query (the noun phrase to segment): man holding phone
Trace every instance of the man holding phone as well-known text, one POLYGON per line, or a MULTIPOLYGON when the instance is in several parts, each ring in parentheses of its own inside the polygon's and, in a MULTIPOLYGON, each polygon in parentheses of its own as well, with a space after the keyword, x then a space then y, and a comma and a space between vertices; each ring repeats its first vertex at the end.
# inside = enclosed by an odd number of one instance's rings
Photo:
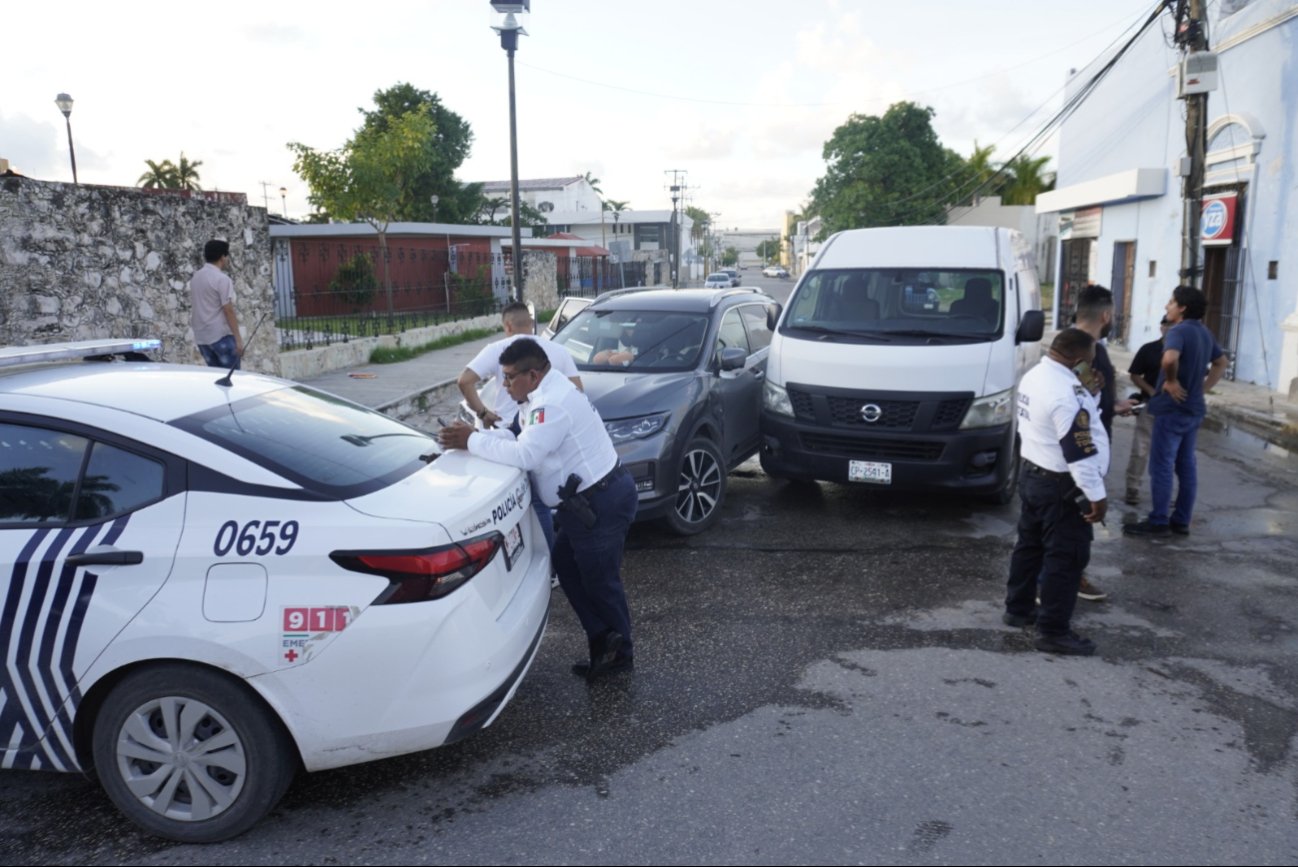
POLYGON ((1095 338, 1083 330, 1071 327, 1057 334, 1045 358, 1022 378, 1018 393, 1019 430, 1023 463, 1019 486, 1021 507, 1017 542, 1012 555, 1003 622, 1014 627, 1036 626, 1035 648, 1044 652, 1072 655, 1093 655, 1096 644, 1072 631, 1070 626, 1082 574, 1088 564, 1094 524, 1103 522, 1108 508, 1104 480, 1109 464, 1109 440, 1101 421, 1096 398, 1084 385, 1095 356, 1095 338), (1033 607, 1039 591, 1040 607, 1033 607))

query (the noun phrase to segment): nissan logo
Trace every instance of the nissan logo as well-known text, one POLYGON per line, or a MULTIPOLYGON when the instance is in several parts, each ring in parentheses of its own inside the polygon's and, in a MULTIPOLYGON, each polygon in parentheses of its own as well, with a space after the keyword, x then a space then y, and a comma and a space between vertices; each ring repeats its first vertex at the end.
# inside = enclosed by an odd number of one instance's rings
POLYGON ((877 404, 865 404, 861 410, 861 417, 867 423, 873 424, 881 418, 883 414, 883 410, 877 404))

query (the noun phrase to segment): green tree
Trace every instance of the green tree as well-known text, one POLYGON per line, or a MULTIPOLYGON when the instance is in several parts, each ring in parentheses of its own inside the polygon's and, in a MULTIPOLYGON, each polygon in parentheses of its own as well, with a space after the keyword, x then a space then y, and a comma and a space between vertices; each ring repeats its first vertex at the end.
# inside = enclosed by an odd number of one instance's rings
POLYGON ((374 110, 357 109, 365 117, 360 132, 367 134, 382 134, 410 113, 426 112, 432 121, 423 144, 427 151, 425 165, 407 179, 408 190, 401 207, 394 215, 394 220, 431 222, 434 218, 433 194, 439 196, 434 215, 439 223, 476 223, 482 195, 482 184, 462 184, 453 176, 471 152, 473 133, 467 121, 443 105, 438 95, 404 82, 374 93, 374 110))
POLYGON ((976 198, 999 194, 1003 185, 999 178, 1000 172, 998 167, 991 158, 996 146, 980 147, 975 139, 973 154, 965 161, 966 187, 969 193, 961 197, 973 204, 976 198))
POLYGON ((340 150, 318 151, 300 143, 289 143, 289 147, 296 155, 293 169, 309 185, 309 202, 334 217, 345 221, 365 221, 378 233, 389 315, 394 311, 386 237, 388 225, 412 212, 412 198, 421 193, 412 179, 425 176, 429 170, 430 150, 428 143, 435 137, 435 122, 426 106, 392 118, 381 126, 363 127, 340 150))
POLYGON ((692 241, 697 245, 710 231, 712 218, 707 212, 697 206, 687 206, 684 213, 693 220, 690 235, 692 241))
POLYGON ((179 160, 174 167, 174 175, 177 189, 196 191, 202 189, 198 182, 200 178, 198 167, 202 165, 202 161, 190 162, 182 151, 179 160))
POLYGON ((930 123, 935 111, 907 101, 893 104, 881 117, 854 114, 836 130, 822 151, 828 167, 811 192, 811 212, 820 214, 823 225, 821 237, 840 230, 873 226, 938 224, 944 222, 946 206, 957 191, 961 158, 942 146, 930 123))
POLYGON ((367 306, 372 300, 377 283, 374 274, 370 256, 363 253, 358 253, 350 259, 340 264, 328 289, 346 303, 358 309, 367 306))
POLYGON ((780 245, 778 240, 771 239, 760 242, 756 248, 756 254, 763 262, 769 262, 778 258, 780 251, 780 245))
POLYGON ((1004 168, 1008 178, 1003 193, 1003 205, 1034 205, 1038 194, 1053 189, 1054 185, 1053 180, 1047 181, 1042 170, 1049 161, 1049 157, 1032 158, 1025 154, 1020 154, 1005 164, 1004 168))
POLYGON ((729 246, 724 249, 721 258, 722 265, 727 266, 733 266, 738 262, 739 256, 739 252, 737 248, 733 246, 729 246))
POLYGON ((160 164, 150 160, 145 160, 148 170, 140 176, 137 182, 140 186, 146 189, 172 189, 176 188, 175 167, 170 160, 163 160, 160 164))

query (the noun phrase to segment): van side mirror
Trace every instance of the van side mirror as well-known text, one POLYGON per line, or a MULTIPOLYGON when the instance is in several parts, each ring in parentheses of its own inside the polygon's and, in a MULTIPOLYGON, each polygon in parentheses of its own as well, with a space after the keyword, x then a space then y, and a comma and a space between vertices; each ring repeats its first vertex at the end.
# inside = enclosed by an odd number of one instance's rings
POLYGON ((782 304, 776 303, 767 306, 766 310, 767 316, 767 329, 773 332, 775 328, 783 309, 782 304))
POLYGON ((1016 333, 1016 344, 1039 342, 1043 337, 1045 319, 1044 312, 1040 310, 1029 310, 1024 313, 1016 333))
POLYGON ((720 370, 724 372, 742 369, 746 365, 748 354, 744 349, 736 347, 721 349, 720 358, 720 370))

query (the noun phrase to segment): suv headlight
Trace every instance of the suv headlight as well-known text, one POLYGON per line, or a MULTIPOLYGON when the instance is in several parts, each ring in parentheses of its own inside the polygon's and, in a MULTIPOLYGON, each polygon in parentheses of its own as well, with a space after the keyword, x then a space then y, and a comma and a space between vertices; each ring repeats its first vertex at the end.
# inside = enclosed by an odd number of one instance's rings
POLYGON ((966 429, 992 427, 1009 423, 1012 419, 1014 402, 1014 388, 974 400, 959 429, 966 429))
POLYGON ((763 390, 763 404, 766 409, 774 413, 792 417, 794 412, 786 389, 766 380, 763 390))
POLYGON ((671 415, 665 412, 626 419, 614 420, 605 422, 605 427, 614 445, 651 436, 662 430, 671 415))

